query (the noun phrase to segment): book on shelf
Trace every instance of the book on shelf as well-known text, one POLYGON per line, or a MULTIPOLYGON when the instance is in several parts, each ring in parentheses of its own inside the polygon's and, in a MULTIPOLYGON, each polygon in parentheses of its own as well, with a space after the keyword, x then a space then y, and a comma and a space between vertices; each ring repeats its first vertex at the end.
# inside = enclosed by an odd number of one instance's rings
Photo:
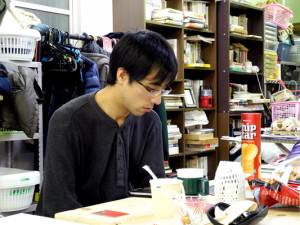
POLYGON ((197 120, 185 119, 185 127, 192 127, 198 125, 207 125, 207 122, 201 120, 197 120))
POLYGON ((170 148, 169 146, 169 155, 179 154, 179 147, 172 147, 170 148))
POLYGON ((166 104, 167 103, 182 103, 182 99, 180 98, 169 98, 164 100, 166 104))
POLYGON ((218 143, 212 143, 210 144, 187 144, 186 147, 191 148, 196 148, 203 149, 214 148, 218 147, 218 143))
POLYGON ((185 134, 185 139, 195 140, 199 140, 210 139, 214 137, 214 134, 212 133, 203 133, 201 134, 185 134))
POLYGON ((213 38, 205 37, 198 34, 199 35, 194 35, 186 36, 185 39, 190 42, 194 42, 201 41, 211 44, 212 44, 213 40, 214 41, 216 40, 213 38))
POLYGON ((178 103, 169 102, 171 103, 165 102, 165 108, 168 109, 177 109, 183 107, 183 103, 182 102, 178 103))
POLYGON ((194 67, 205 68, 209 68, 212 66, 209 64, 203 63, 205 64, 201 63, 190 63, 185 66, 190 67, 194 67))
POLYGON ((168 144, 169 148, 175 147, 179 147, 178 141, 176 143, 172 143, 171 145, 169 142, 169 146, 168 144))
POLYGON ((167 129, 168 133, 180 133, 180 130, 178 126, 176 125, 167 125, 167 129))
POLYGON ((169 145, 172 144, 178 144, 178 140, 180 139, 168 139, 168 143, 169 145))
POLYGON ((215 138, 195 140, 193 139, 185 139, 185 143, 188 144, 197 144, 195 145, 199 144, 202 145, 207 144, 211 144, 218 143, 219 141, 219 140, 216 136, 215 138))
POLYGON ((155 9, 154 8, 153 13, 168 13, 181 14, 182 16, 183 12, 181 10, 177 10, 172 8, 164 8, 162 9, 155 9))
POLYGON ((184 25, 184 27, 188 28, 192 28, 203 29, 204 28, 204 24, 200 23, 189 22, 185 22, 184 25))
POLYGON ((181 26, 183 25, 183 22, 182 21, 178 21, 169 19, 165 18, 167 19, 153 19, 153 21, 165 24, 167 24, 181 26))
POLYGON ((215 150, 216 147, 218 147, 218 143, 214 143, 212 144, 196 145, 190 144, 186 145, 186 150, 191 151, 196 151, 200 152, 212 150, 215 150))
POLYGON ((196 66, 196 63, 203 64, 205 64, 205 62, 203 62, 201 54, 201 43, 199 42, 189 42, 188 40, 184 39, 184 64, 186 65, 191 64, 195 64, 196 66))
POLYGON ((185 23, 190 22, 204 24, 205 26, 205 21, 207 20, 202 19, 204 20, 194 18, 192 17, 187 17, 183 19, 184 24, 185 23))
POLYGON ((167 96, 169 97, 164 97, 164 102, 166 109, 173 108, 178 108, 183 107, 183 102, 181 97, 175 97, 167 96))
POLYGON ((186 159, 186 168, 200 168, 204 170, 204 174, 207 175, 208 169, 208 157, 206 156, 198 156, 194 155, 186 159))
POLYGON ((152 17, 151 15, 152 20, 155 19, 163 19, 167 18, 171 20, 180 21, 182 22, 183 20, 183 12, 179 10, 177 10, 170 8, 165 8, 163 9, 154 9, 152 12, 152 17))
POLYGON ((173 50, 176 57, 177 59, 177 39, 173 38, 174 39, 167 39, 168 42, 173 50))
POLYGON ((202 20, 205 19, 204 15, 200 13, 188 11, 184 11, 183 13, 183 17, 185 18, 189 17, 198 19, 202 20))
POLYGON ((182 134, 180 133, 168 133, 168 140, 174 140, 174 139, 178 140, 182 138, 182 134))
POLYGON ((164 161, 164 167, 166 176, 167 175, 172 173, 172 169, 170 168, 169 163, 168 161, 164 161))
POLYGON ((185 96, 184 94, 167 94, 169 95, 164 95, 163 98, 165 99, 175 97, 181 98, 185 96))
POLYGON ((232 33, 235 33, 247 35, 248 33, 248 31, 243 29, 243 27, 238 26, 234 25, 230 25, 230 29, 228 30, 232 33))
POLYGON ((213 133, 214 131, 214 129, 212 128, 203 128, 201 129, 194 129, 190 130, 190 134, 197 134, 195 135, 202 134, 213 133))
POLYGON ((162 6, 162 1, 160 0, 145 0, 145 19, 147 20, 151 20, 152 11, 155 9, 160 9, 164 6, 162 6))
POLYGON ((230 31, 233 31, 239 33, 246 34, 247 36, 248 32, 247 29, 248 17, 247 19, 246 14, 242 14, 238 16, 236 16, 230 15, 229 17, 230 31))

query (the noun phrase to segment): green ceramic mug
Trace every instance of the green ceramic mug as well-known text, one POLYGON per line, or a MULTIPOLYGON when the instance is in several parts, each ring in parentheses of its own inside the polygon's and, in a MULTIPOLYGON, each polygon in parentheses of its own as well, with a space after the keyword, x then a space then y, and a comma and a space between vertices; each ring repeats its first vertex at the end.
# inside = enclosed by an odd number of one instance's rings
POLYGON ((177 175, 178 179, 182 180, 186 196, 187 195, 199 195, 197 194, 204 195, 208 195, 209 193, 209 181, 205 178, 203 176, 204 171, 203 169, 195 168, 184 168, 180 169, 177 169, 177 175))

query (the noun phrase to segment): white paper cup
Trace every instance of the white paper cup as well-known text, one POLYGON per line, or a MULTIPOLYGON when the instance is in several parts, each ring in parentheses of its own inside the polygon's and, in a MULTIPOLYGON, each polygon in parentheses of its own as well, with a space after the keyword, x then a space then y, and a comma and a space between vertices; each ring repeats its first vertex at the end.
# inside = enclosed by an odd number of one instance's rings
POLYGON ((197 178, 204 177, 204 169, 196 168, 183 168, 175 170, 177 171, 177 177, 186 178, 197 178))
POLYGON ((154 216, 158 218, 164 219, 173 218, 175 215, 177 211, 177 206, 175 202, 172 198, 172 197, 176 197, 174 193, 175 190, 178 194, 181 194, 182 184, 182 180, 170 178, 158 178, 160 179, 156 179, 150 180, 152 199, 154 216), (164 193, 167 191, 169 193, 164 193))

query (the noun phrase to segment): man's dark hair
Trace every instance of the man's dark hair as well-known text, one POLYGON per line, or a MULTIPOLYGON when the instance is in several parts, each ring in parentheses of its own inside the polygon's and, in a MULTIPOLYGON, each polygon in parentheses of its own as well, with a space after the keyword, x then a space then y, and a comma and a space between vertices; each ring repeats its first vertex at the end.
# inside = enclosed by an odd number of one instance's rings
POLYGON ((157 71, 153 84, 159 86, 164 82, 167 81, 167 85, 171 84, 174 80, 176 76, 178 67, 176 57, 172 48, 163 36, 153 31, 147 30, 138 30, 126 33, 114 47, 110 57, 109 70, 107 81, 107 84, 114 85, 116 81, 116 76, 118 68, 123 67, 130 75, 130 82, 139 81, 143 79, 152 72, 157 71))

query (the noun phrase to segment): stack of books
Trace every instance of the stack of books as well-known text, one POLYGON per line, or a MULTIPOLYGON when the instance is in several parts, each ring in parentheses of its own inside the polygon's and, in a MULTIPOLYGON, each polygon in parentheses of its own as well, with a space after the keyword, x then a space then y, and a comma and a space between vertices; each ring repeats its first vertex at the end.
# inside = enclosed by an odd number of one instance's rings
POLYGON ((176 57, 177 59, 177 39, 167 39, 167 41, 168 41, 170 45, 173 50, 176 57))
POLYGON ((169 151, 169 155, 179 154, 179 139, 183 138, 182 137, 182 133, 180 131, 179 127, 176 125, 169 124, 168 126, 167 124, 168 136, 168 141, 169 147, 168 145, 169 151))
POLYGON ((186 159, 186 168, 199 168, 204 169, 204 174, 207 175, 208 173, 208 160, 207 156, 202 156, 202 157, 195 155, 194 155, 190 156, 190 157, 186 159))
POLYGON ((230 103, 229 110, 232 111, 260 111, 264 110, 264 108, 263 104, 265 103, 269 103, 270 101, 270 99, 230 99, 229 102, 230 103))
POLYGON ((160 0, 145 0, 145 19, 147 20, 151 20, 152 11, 155 9, 159 9, 164 8, 164 5, 162 5, 162 1, 160 0))
POLYGON ((230 32, 233 33, 241 34, 246 35, 248 34, 247 26, 248 18, 247 19, 246 14, 242 14, 238 16, 234 16, 230 15, 229 20, 230 28, 230 32))
POLYGON ((240 43, 233 43, 229 48, 229 56, 230 68, 234 68, 232 69, 238 68, 237 65, 240 65, 243 70, 244 70, 243 63, 248 61, 248 48, 247 48, 243 45, 240 43))
POLYGON ((197 1, 185 1, 184 4, 184 18, 183 23, 184 21, 184 27, 202 29, 208 29, 208 7, 207 7, 205 2, 197 1))
POLYGON ((206 63, 202 60, 201 49, 201 42, 204 42, 210 44, 216 39, 212 38, 206 37, 199 35, 193 35, 189 36, 186 36, 184 39, 184 62, 186 66, 191 67, 205 67, 209 68, 212 66, 211 65, 206 63))
POLYGON ((174 109, 183 107, 183 102, 182 98, 184 97, 184 94, 168 94, 170 95, 163 96, 164 100, 165 108, 168 109, 174 109))
POLYGON ((164 165, 165 173, 167 176, 172 173, 172 169, 170 168, 169 163, 168 161, 164 161, 164 165))
POLYGON ((157 22, 167 24, 182 26, 183 24, 183 12, 179 10, 177 10, 170 8, 165 8, 163 9, 155 9, 152 11, 152 15, 151 20, 157 22))
POLYGON ((218 138, 214 137, 213 131, 215 130, 213 129, 195 129, 190 132, 190 134, 185 134, 185 142, 186 146, 185 147, 187 151, 196 151, 201 152, 211 150, 215 150, 216 147, 218 147, 218 138))

